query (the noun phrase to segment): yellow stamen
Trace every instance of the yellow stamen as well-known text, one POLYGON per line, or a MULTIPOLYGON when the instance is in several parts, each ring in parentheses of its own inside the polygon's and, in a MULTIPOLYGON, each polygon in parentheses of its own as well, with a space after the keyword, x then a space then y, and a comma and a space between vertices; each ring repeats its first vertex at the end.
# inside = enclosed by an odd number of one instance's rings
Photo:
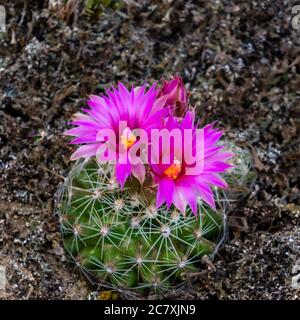
POLYGON ((178 178, 179 174, 180 174, 182 169, 181 170, 181 165, 179 161, 178 160, 174 160, 174 163, 170 166, 164 171, 164 174, 167 178, 172 179, 174 180, 178 178))
POLYGON ((121 137, 121 143, 122 143, 126 150, 130 148, 136 141, 137 139, 136 137, 128 127, 123 131, 123 133, 121 137))

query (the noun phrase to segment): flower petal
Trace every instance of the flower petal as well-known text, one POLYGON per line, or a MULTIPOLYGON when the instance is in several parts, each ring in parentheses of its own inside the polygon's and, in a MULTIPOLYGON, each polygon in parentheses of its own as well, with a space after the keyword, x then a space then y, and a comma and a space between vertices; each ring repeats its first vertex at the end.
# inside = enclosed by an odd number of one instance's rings
POLYGON ((156 206, 157 208, 161 206, 164 202, 166 202, 168 207, 171 205, 173 197, 174 191, 174 181, 170 179, 164 178, 160 180, 158 187, 156 201, 156 206))
POLYGON ((88 158, 93 156, 96 155, 97 149, 99 148, 99 144, 90 144, 79 147, 72 155, 71 154, 70 160, 76 160, 82 157, 84 158, 88 158))
POLYGON ((182 195, 183 196, 190 207, 194 215, 197 215, 197 193, 193 191, 192 185, 189 185, 183 182, 181 182, 180 185, 180 191, 182 195))
POLYGON ((132 173, 140 182, 142 184, 144 183, 146 170, 145 171, 145 167, 141 162, 140 164, 132 165, 131 167, 132 173))
POLYGON ((205 174, 201 174, 199 177, 202 181, 208 184, 216 186, 222 188, 227 188, 228 186, 226 182, 216 173, 203 173, 205 174))
POLYGON ((184 197, 180 191, 179 188, 175 188, 174 191, 173 198, 173 202, 174 206, 184 214, 185 214, 186 208, 186 201, 184 197))
POLYGON ((131 167, 129 163, 125 164, 116 164, 115 172, 117 181, 121 186, 123 188, 125 183, 127 179, 131 173, 131 167))

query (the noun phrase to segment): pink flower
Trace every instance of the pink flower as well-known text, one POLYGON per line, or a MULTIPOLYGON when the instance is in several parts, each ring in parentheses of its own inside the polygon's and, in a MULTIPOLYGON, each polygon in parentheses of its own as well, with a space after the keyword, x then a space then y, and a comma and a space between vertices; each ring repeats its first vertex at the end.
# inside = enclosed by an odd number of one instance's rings
POLYGON ((183 82, 182 78, 180 76, 176 76, 171 80, 165 80, 159 92, 158 98, 165 99, 165 106, 172 106, 173 115, 177 117, 183 117, 186 113, 188 109, 188 102, 190 94, 186 89, 183 82))
POLYGON ((213 193, 211 189, 214 186, 222 188, 227 188, 226 182, 221 178, 220 173, 231 167, 227 162, 233 155, 232 153, 223 151, 223 147, 216 144, 224 132, 214 129, 212 124, 205 126, 201 131, 197 131, 194 125, 194 113, 189 111, 181 122, 180 122, 171 115, 166 122, 165 128, 171 131, 174 129, 180 131, 182 136, 181 143, 178 139, 169 147, 165 147, 165 143, 160 144, 157 156, 156 164, 152 163, 150 165, 154 180, 158 186, 156 200, 156 206, 159 207, 166 202, 168 209, 172 203, 182 212, 185 212, 186 206, 189 205, 195 215, 197 214, 197 199, 199 197, 211 207, 215 209, 215 203, 213 193), (184 139, 184 132, 187 128, 191 134, 189 139, 184 139), (168 161, 163 160, 165 156, 169 157, 168 161))
POLYGON ((67 135, 76 137, 70 143, 82 145, 71 155, 71 160, 75 160, 81 157, 86 158, 96 156, 98 160, 104 159, 115 161, 115 174, 117 180, 123 188, 128 177, 132 174, 143 184, 146 173, 144 159, 135 153, 142 139, 135 129, 142 130, 146 135, 146 149, 148 153, 148 164, 147 169, 153 177, 154 186, 157 186, 156 203, 157 208, 166 203, 168 209, 172 204, 182 212, 189 206, 196 216, 199 198, 215 209, 214 195, 211 187, 228 188, 220 174, 232 166, 227 162, 234 154, 224 151, 224 147, 217 144, 223 132, 213 128, 213 124, 209 124, 202 129, 197 129, 194 123, 195 112, 187 112, 189 94, 184 86, 181 78, 177 75, 174 79, 164 82, 161 89, 157 90, 155 84, 146 92, 145 85, 128 90, 121 82, 116 89, 106 90, 105 95, 97 96, 91 95, 87 102, 89 108, 75 115, 71 124, 76 127, 64 132, 67 135), (113 134, 114 139, 109 140, 103 131, 113 134), (138 161, 132 161, 137 155, 138 161), (111 148, 114 152, 110 153, 111 148), (173 136, 173 140, 169 138, 173 136))
POLYGON ((120 82, 118 88, 114 88, 106 91, 106 95, 98 96, 92 95, 87 102, 90 109, 83 109, 84 113, 77 113, 71 123, 76 126, 63 134, 76 137, 70 144, 83 144, 71 155, 71 160, 75 160, 81 157, 87 158, 101 154, 103 148, 99 148, 106 142, 98 136, 101 130, 112 130, 115 135, 115 145, 112 146, 117 153, 113 160, 117 161, 115 170, 117 181, 123 186, 131 173, 143 183, 145 176, 145 168, 143 163, 131 164, 128 158, 128 150, 136 143, 137 138, 132 131, 135 129, 142 129, 149 133, 152 128, 160 128, 163 123, 163 118, 167 115, 168 111, 163 105, 162 100, 156 99, 158 93, 154 84, 146 93, 145 86, 137 88, 132 87, 130 91, 120 82), (126 122, 127 126, 119 137, 119 126, 120 122, 126 122), (120 159, 124 160, 124 157, 126 161, 120 161, 120 159))

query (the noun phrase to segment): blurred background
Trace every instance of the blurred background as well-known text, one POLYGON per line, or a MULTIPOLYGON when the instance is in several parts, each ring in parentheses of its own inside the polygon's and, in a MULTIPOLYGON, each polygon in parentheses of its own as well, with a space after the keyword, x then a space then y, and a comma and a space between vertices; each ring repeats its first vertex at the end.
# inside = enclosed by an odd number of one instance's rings
POLYGON ((300 211, 300 77, 300 21, 295 1, 281 0, 241 1, 235 0, 88 0, 0 1, 0 79, 0 264, 2 284, 0 291, 0 299, 86 299, 100 296, 97 289, 89 284, 67 263, 61 243, 58 219, 54 213, 55 195, 70 165, 69 157, 73 149, 62 134, 72 114, 84 106, 87 94, 99 94, 109 85, 121 80, 127 84, 149 82, 176 74, 181 75, 192 94, 192 101, 202 124, 216 120, 219 126, 226 130, 226 137, 251 152, 257 179, 248 197, 238 204, 229 217, 230 235, 228 242, 221 250, 213 263, 203 260, 199 273, 193 279, 194 291, 179 294, 173 293, 172 298, 203 299, 298 299, 300 290, 300 211))

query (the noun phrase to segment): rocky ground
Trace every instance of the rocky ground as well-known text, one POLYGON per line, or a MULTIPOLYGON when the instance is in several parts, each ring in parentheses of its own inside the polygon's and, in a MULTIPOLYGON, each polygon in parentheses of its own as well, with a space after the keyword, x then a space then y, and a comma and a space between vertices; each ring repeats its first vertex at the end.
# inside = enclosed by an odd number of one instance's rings
POLYGON ((112 7, 87 15, 83 1, 16 1, 8 3, 0 0, 7 10, 7 32, 0 34, 0 271, 6 269, 6 289, 0 288, 0 299, 85 299, 98 297, 97 289, 89 284, 66 260, 61 244, 58 219, 54 213, 55 195, 71 164, 68 160, 72 150, 63 134, 71 115, 83 106, 87 93, 101 93, 106 86, 119 80, 129 83, 142 83, 145 79, 151 82, 163 76, 180 73, 193 93, 193 102, 203 123, 217 119, 220 126, 226 129, 226 135, 240 146, 251 150, 257 179, 249 197, 234 207, 230 219, 230 238, 213 263, 204 261, 198 273, 191 275, 188 289, 171 293, 171 298, 208 299, 299 299, 300 285, 300 194, 300 106, 299 102, 300 88, 300 30, 293 30, 291 23, 293 1, 284 0, 244 1, 233 0, 165 1, 128 0, 118 9, 112 7))

